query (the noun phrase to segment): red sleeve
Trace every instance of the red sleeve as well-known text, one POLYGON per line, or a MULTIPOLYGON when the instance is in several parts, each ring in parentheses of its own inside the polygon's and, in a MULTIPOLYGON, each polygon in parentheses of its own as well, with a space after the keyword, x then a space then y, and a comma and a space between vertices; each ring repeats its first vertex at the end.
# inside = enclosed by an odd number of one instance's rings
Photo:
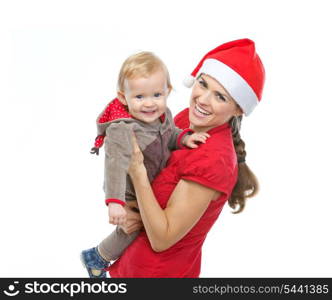
POLYGON ((109 203, 117 203, 123 205, 121 206, 125 206, 126 203, 122 200, 114 198, 110 198, 105 200, 105 204, 108 206, 109 203))
POLYGON ((224 193, 228 197, 230 194, 233 187, 234 177, 234 171, 230 165, 226 163, 226 161, 223 157, 222 153, 218 151, 201 151, 189 150, 188 155, 184 160, 180 169, 180 175, 181 179, 193 181, 202 185, 224 193))

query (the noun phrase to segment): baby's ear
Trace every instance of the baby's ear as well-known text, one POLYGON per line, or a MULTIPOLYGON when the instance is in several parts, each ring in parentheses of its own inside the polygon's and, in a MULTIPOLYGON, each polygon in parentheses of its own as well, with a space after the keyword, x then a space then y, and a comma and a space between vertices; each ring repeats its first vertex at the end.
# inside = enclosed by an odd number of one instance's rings
POLYGON ((127 106, 128 105, 126 100, 125 95, 122 91, 118 91, 117 93, 117 97, 121 103, 127 106))
POLYGON ((168 87, 166 90, 166 96, 168 97, 172 90, 172 89, 168 87))

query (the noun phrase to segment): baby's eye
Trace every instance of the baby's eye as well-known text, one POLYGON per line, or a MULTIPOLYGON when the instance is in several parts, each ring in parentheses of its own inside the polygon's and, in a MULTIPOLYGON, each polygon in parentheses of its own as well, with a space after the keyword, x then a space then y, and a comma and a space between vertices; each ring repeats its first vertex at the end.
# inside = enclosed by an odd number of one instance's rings
POLYGON ((140 100, 143 99, 143 95, 136 95, 135 98, 140 99, 140 100))
POLYGON ((162 96, 162 93, 156 93, 155 92, 154 97, 158 97, 157 98, 162 96))

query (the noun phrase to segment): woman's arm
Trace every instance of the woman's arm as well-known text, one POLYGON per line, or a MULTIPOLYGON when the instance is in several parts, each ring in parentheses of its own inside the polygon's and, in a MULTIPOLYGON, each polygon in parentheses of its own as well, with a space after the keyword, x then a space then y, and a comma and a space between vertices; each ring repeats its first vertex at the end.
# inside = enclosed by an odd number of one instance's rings
POLYGON ((163 210, 159 205, 154 195, 148 179, 146 170, 143 161, 143 156, 135 140, 134 143, 134 151, 131 165, 129 171, 135 190, 141 217, 152 248, 157 252, 164 251, 173 245, 186 235, 198 221, 205 211, 211 200, 215 199, 219 196, 220 192, 191 181, 180 180, 173 192, 168 202, 167 207, 163 210))

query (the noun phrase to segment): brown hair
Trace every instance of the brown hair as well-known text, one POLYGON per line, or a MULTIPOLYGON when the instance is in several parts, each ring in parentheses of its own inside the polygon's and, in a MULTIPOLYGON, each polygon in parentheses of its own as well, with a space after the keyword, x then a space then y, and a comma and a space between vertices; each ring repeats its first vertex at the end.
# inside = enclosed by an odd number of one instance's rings
POLYGON ((246 154, 244 141, 241 139, 240 132, 242 118, 242 114, 241 116, 234 117, 228 122, 231 126, 232 130, 233 142, 237 156, 238 164, 238 176, 237 181, 230 197, 228 201, 229 206, 234 209, 233 213, 238 213, 242 212, 245 206, 247 198, 251 198, 257 194, 259 189, 259 184, 257 178, 247 165, 245 161, 246 154))
POLYGON ((164 71, 167 81, 167 86, 171 92, 173 86, 171 85, 169 73, 167 68, 160 58, 155 55, 155 54, 151 52, 144 51, 132 55, 125 60, 120 70, 118 78, 118 82, 117 87, 119 91, 124 91, 124 84, 126 79, 131 79, 139 77, 147 77, 160 69, 164 71))

